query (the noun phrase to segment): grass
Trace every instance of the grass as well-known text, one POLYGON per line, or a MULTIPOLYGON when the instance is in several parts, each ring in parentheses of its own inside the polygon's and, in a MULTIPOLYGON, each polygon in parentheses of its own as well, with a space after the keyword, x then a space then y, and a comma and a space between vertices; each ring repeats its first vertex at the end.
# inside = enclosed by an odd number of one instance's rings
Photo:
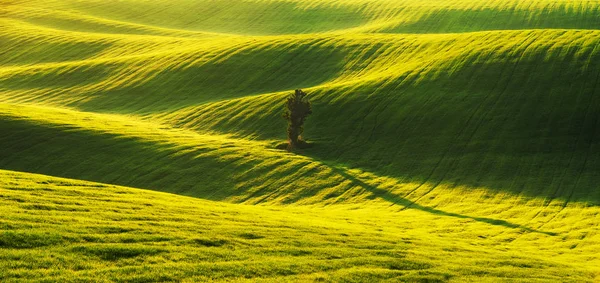
POLYGON ((0 281, 283 281, 575 281, 599 281, 599 176, 600 64, 600 2, 595 1, 368 0, 336 1, 331 0, 171 1, 26 1, 0 3, 0 162, 0 202, 0 281), (308 119, 305 136, 315 146, 295 154, 275 149, 284 138, 285 121, 281 117, 284 96, 298 87, 310 93, 315 113, 308 119))
POLYGON ((600 214, 598 207, 569 209, 547 229, 559 233, 554 235, 491 224, 467 218, 442 216, 432 212, 415 209, 396 211, 392 208, 333 206, 293 206, 289 207, 230 204, 123 187, 9 171, 0 171, 0 209, 2 213, 0 241, 0 280, 84 281, 111 280, 127 282, 150 281, 227 281, 232 279, 272 282, 295 280, 318 281, 366 281, 377 280, 440 281, 453 280, 466 281, 527 280, 583 282, 593 280, 597 259, 591 261, 583 253, 596 251, 600 244, 598 237, 580 237, 593 233, 594 218, 600 214), (582 213, 591 217, 568 229, 560 226, 579 218, 582 213))

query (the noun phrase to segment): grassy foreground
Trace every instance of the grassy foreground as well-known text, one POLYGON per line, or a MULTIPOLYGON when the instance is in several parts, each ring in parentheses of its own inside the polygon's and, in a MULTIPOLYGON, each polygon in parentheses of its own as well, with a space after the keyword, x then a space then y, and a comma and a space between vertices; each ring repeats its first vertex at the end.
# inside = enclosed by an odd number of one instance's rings
MULTIPOLYGON (((102 184, 0 170, 0 210, 2 214, 0 238, 0 280, 7 283, 13 280, 58 281, 113 281, 130 282, 153 281, 254 281, 277 282, 292 280, 329 281, 349 281, 398 280, 435 282, 450 280, 482 282, 524 280, 583 282, 598 279, 598 259, 582 256, 584 250, 592 252, 600 247, 599 239, 576 237, 590 232, 584 223, 571 228, 573 236, 559 236, 554 233, 496 226, 469 217, 452 217, 416 210, 397 212, 387 209, 332 207, 285 207, 237 205, 102 184)), ((598 208, 581 208, 578 212, 597 218, 600 212, 598 208)), ((561 231, 560 227, 548 228, 553 231, 561 231)), ((566 223, 573 219, 568 218, 559 222, 566 223)))
POLYGON ((0 282, 11 281, 280 281, 491 281, 595 282, 600 280, 600 86, 600 0, 432 0, 243 0, 122 0, 0 0, 0 170, 0 223, 0 282), (296 87, 310 93, 314 111, 307 124, 306 135, 315 147, 293 154, 274 149, 284 138, 285 123, 281 118, 283 98, 296 87))

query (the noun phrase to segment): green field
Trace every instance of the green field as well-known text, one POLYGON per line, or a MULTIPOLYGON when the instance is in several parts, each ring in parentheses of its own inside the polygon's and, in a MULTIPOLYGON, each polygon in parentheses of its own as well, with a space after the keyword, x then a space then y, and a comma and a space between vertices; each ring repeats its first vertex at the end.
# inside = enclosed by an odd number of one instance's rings
POLYGON ((600 282, 600 87, 600 0, 343 0, 121 0, 0 0, 0 282, 26 281, 71 282, 89 281, 150 282, 263 281, 388 282, 600 282), (285 97, 299 87, 310 94, 314 113, 308 118, 304 137, 314 146, 294 153, 275 149, 285 138, 285 122, 281 117, 285 97))

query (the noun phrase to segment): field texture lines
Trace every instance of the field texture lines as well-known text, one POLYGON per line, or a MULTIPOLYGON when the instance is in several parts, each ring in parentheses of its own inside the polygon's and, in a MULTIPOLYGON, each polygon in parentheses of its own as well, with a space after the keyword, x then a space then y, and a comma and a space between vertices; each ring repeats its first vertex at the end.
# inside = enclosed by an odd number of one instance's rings
POLYGON ((600 282, 600 0, 344 0, 121 0, 0 0, 0 282, 77 282, 86 281, 156 282, 243 281, 408 282, 600 282), (308 118, 304 136, 313 147, 293 153, 276 149, 286 139, 282 108, 285 97, 298 87, 309 93, 314 113, 308 118))

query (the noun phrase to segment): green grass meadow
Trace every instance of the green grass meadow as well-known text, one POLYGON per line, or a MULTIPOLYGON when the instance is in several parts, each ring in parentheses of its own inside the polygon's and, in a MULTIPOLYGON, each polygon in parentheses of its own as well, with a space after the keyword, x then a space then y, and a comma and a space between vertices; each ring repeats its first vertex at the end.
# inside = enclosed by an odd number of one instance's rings
POLYGON ((548 282, 600 282, 600 12, 600 0, 307 0, 121 0, 0 0, 0 282, 548 282), (307 120, 304 136, 313 146, 293 153, 276 149, 286 138, 282 114, 285 97, 299 87, 309 93, 314 113, 307 120))

